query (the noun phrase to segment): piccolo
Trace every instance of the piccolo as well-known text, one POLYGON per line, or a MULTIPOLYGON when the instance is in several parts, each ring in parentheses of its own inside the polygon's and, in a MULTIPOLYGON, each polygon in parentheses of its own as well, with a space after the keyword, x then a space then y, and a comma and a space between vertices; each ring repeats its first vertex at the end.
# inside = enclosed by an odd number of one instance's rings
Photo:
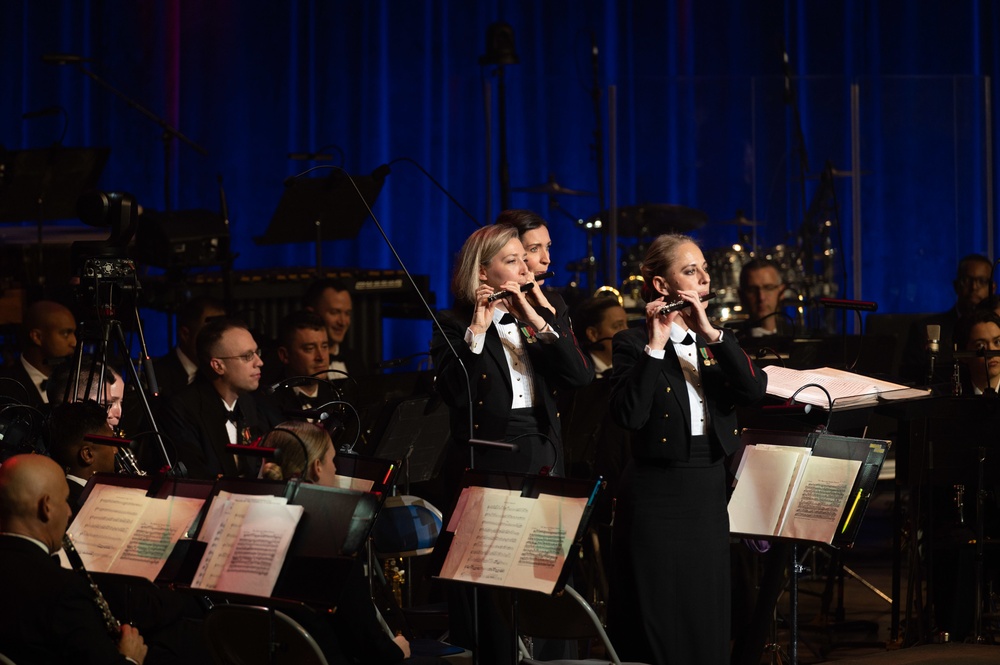
MULTIPOLYGON (((664 305, 658 312, 658 314, 663 315, 690 307, 691 303, 685 300, 678 300, 664 305)), ((700 297, 700 302, 705 302, 713 299, 717 296, 715 292, 709 292, 709 293, 700 297)))
MULTIPOLYGON (((487 297, 487 302, 491 303, 499 299, 507 298, 513 294, 509 291, 503 290, 494 293, 487 297)), ((533 289, 535 286, 535 282, 529 282, 520 286, 520 292, 525 293, 533 289)), ((534 279, 547 279, 554 276, 554 272, 550 271, 544 273, 536 274, 534 279)))

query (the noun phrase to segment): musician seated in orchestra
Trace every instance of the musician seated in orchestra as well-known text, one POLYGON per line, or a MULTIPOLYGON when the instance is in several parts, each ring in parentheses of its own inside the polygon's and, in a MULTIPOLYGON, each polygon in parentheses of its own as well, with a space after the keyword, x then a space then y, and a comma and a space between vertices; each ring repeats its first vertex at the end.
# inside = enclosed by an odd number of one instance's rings
MULTIPOLYGON (((400 662, 411 657, 409 641, 402 634, 391 639, 379 623, 359 564, 352 568, 350 578, 343 592, 337 611, 327 615, 334 630, 335 641, 328 634, 314 635, 326 652, 339 649, 348 662, 389 664, 400 662)), ((302 479, 321 486, 336 487, 335 449, 327 432, 319 426, 299 421, 287 421, 269 432, 261 445, 275 449, 274 461, 264 463, 262 477, 274 480, 302 479)))
POLYGON ((736 405, 754 405, 766 395, 767 375, 746 356, 732 334, 712 326, 701 298, 711 291, 707 263, 699 246, 688 236, 667 233, 653 240, 641 264, 647 325, 619 333, 613 340, 614 361, 610 409, 620 426, 632 431, 632 458, 621 478, 613 531, 613 575, 609 605, 609 629, 623 659, 652 663, 728 663, 730 638, 730 566, 726 460, 740 445, 736 405), (686 307, 664 314, 664 304, 682 300, 686 307))
POLYGON ((272 391, 270 386, 259 388, 256 395, 268 424, 273 426, 288 419, 316 419, 317 415, 308 413, 338 399, 337 393, 330 381, 339 376, 325 373, 329 366, 329 346, 327 330, 321 318, 313 312, 304 310, 287 315, 279 324, 276 356, 281 368, 272 391))
POLYGON ((123 400, 125 393, 125 386, 121 375, 111 366, 84 358, 81 362, 78 385, 75 398, 69 385, 71 380, 75 383, 76 368, 71 363, 64 363, 57 367, 48 380, 46 388, 49 406, 53 408, 65 401, 78 401, 89 400, 105 406, 108 424, 114 429, 118 427, 123 414, 123 400), (103 396, 98 393, 101 381, 102 367, 104 388, 103 396))
MULTIPOLYGON (((526 262, 529 270, 536 276, 549 272, 551 264, 551 240, 546 220, 535 212, 524 209, 509 209, 501 212, 495 220, 495 224, 507 224, 516 228, 526 253, 526 262)), ((546 307, 554 314, 560 317, 567 316, 568 307, 561 295, 556 291, 544 288, 545 278, 535 279, 536 287, 528 293, 528 300, 532 305, 546 307)))
POLYGON ((57 366, 73 354, 77 344, 75 318, 68 308, 57 302, 43 300, 34 302, 28 307, 19 332, 20 356, 8 366, 0 369, 0 379, 9 379, 0 381, 0 403, 15 402, 39 408, 48 403, 46 391, 47 380, 57 366))
POLYGON ((764 337, 772 335, 788 336, 794 334, 794 328, 781 305, 781 298, 787 288, 782 279, 778 264, 767 258, 756 258, 744 265, 740 273, 739 282, 739 293, 742 306, 747 318, 736 331, 738 337, 764 337))
POLYGON ((116 634, 109 636, 113 624, 99 608, 94 592, 77 572, 63 569, 52 556, 61 549, 71 510, 68 502, 69 488, 63 472, 55 461, 41 455, 18 455, 7 460, 0 468, 0 585, 4 590, 4 602, 0 604, 0 651, 15 662, 41 665, 70 663, 143 664, 148 650, 138 630, 130 625, 121 625, 116 634))
POLYGON ((166 354, 153 360, 153 367, 159 394, 169 396, 175 394, 194 381, 198 369, 196 341, 201 328, 209 321, 226 315, 223 303, 217 299, 209 296, 198 296, 188 300, 179 306, 175 314, 175 333, 178 344, 166 354))
POLYGON ((612 365, 612 339, 616 333, 628 328, 628 314, 617 298, 609 296, 595 296, 581 302, 575 309, 573 315, 573 325, 576 336, 581 346, 589 355, 594 365, 596 378, 610 377, 612 365))
MULTIPOLYGON (((347 285, 339 279, 325 278, 313 282, 307 289, 303 296, 303 308, 319 315, 326 328, 329 345, 329 369, 340 373, 341 377, 348 375, 356 377, 367 372, 360 354, 349 348, 345 341, 352 322, 353 308, 352 296, 347 285)), ((337 378, 331 374, 331 379, 337 378)))
POLYGON ((910 327, 901 363, 900 380, 922 384, 931 383, 946 383, 950 380, 952 371, 952 353, 955 348, 955 327, 960 319, 969 315, 980 302, 989 298, 995 292, 995 285, 991 282, 992 262, 985 256, 978 254, 964 256, 959 262, 955 278, 952 283, 956 298, 954 306, 946 312, 931 315, 914 322, 910 327), (933 377, 928 377, 929 368, 927 344, 928 340, 928 326, 937 326, 939 331, 939 350, 935 360, 933 377))
MULTIPOLYGON (((157 414, 158 425, 175 457, 170 463, 183 463, 191 479, 214 479, 220 476, 257 476, 260 467, 249 456, 236 456, 225 447, 230 444, 250 445, 258 441, 263 431, 257 405, 252 394, 259 386, 262 363, 256 341, 243 322, 228 317, 209 321, 199 333, 196 345, 200 371, 194 382, 161 404, 157 414)), ((144 468, 160 468, 164 462, 158 443, 148 438, 141 442, 141 461, 144 468)))
MULTIPOLYGON (((1000 351, 1000 316, 993 311, 976 309, 968 316, 960 319, 955 329, 955 341, 958 348, 965 351, 1000 351)), ((1000 389, 1000 357, 984 357, 966 358, 961 365, 965 368, 960 377, 962 396, 981 395, 988 391, 996 394, 1000 389)))
POLYGON ((105 410, 95 402, 88 400, 62 403, 54 407, 46 422, 46 442, 50 455, 65 471, 70 490, 70 505, 74 515, 79 509, 82 492, 91 476, 97 473, 114 473, 116 447, 85 440, 86 435, 90 434, 111 437, 113 433, 105 410))

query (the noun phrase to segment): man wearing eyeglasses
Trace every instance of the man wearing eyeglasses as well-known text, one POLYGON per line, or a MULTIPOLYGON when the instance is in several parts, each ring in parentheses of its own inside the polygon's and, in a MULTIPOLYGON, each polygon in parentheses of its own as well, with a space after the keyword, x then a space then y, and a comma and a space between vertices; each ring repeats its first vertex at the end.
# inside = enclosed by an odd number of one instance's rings
POLYGON ((952 355, 955 326, 959 320, 970 315, 980 302, 990 297, 995 290, 991 280, 992 262, 984 255, 972 254, 961 259, 953 285, 957 303, 950 310, 918 320, 911 326, 900 372, 902 379, 920 384, 949 382, 952 372, 952 355), (933 376, 929 376, 930 366, 928 353, 929 327, 939 326, 939 351, 934 359, 933 376))
POLYGON ((792 334, 789 324, 780 306, 781 298, 786 288, 780 274, 778 265, 769 259, 759 258, 751 261, 744 266, 740 275, 740 296, 744 311, 748 314, 748 319, 741 327, 741 336, 760 337, 779 334, 784 335, 792 334))
MULTIPOLYGON (((214 479, 220 476, 241 476, 256 475, 254 465, 248 458, 235 456, 226 449, 227 444, 253 444, 263 432, 256 404, 251 394, 259 385, 263 363, 254 337, 242 322, 228 317, 207 322, 197 336, 198 375, 193 383, 169 398, 158 416, 158 426, 166 435, 168 451, 172 445, 177 454, 174 463, 183 462, 190 478, 214 479)), ((144 447, 144 460, 155 457, 157 452, 147 443, 144 447)), ((162 466, 162 454, 161 459, 152 468, 162 466)))

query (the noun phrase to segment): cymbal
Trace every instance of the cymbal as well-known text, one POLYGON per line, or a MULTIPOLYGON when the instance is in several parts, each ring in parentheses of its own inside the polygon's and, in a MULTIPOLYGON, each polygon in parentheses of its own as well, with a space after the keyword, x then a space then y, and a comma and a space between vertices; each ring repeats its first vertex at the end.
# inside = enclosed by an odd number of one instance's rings
MULTIPOLYGON (((684 206, 669 204, 646 204, 618 208, 618 235, 630 237, 642 237, 655 236, 672 232, 690 232, 703 226, 708 220, 708 215, 702 211, 684 206)), ((588 219, 588 224, 594 223, 594 228, 606 227, 606 222, 609 218, 609 212, 605 211, 588 219)))
POLYGON ((512 188, 514 192, 536 193, 550 195, 583 196, 595 196, 596 194, 585 191, 569 189, 560 185, 555 180, 551 180, 547 182, 539 185, 526 187, 512 188))

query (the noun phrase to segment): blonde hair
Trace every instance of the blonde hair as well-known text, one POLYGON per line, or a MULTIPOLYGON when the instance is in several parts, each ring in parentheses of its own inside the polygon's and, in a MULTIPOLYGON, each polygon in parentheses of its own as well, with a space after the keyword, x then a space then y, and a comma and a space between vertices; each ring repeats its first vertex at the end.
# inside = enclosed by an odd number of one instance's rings
POLYGON ((324 429, 311 423, 299 421, 287 421, 280 424, 269 432, 262 442, 262 446, 275 448, 274 460, 264 463, 261 473, 263 478, 274 480, 285 480, 293 478, 301 478, 312 481, 316 479, 309 477, 309 471, 314 461, 323 457, 332 445, 330 437, 324 429))
POLYGON ((477 229, 465 242, 457 259, 452 281, 453 295, 459 300, 468 304, 474 304, 476 300, 476 292, 480 284, 479 275, 480 268, 485 267, 506 245, 511 240, 519 237, 517 228, 504 224, 498 224, 477 229))
POLYGON ((643 280, 641 295, 646 302, 651 302, 660 296, 653 286, 653 279, 656 275, 665 279, 671 266, 677 258, 677 251, 680 246, 687 243, 697 244, 692 237, 681 234, 671 233, 658 236, 650 245, 640 266, 640 270, 643 280))

